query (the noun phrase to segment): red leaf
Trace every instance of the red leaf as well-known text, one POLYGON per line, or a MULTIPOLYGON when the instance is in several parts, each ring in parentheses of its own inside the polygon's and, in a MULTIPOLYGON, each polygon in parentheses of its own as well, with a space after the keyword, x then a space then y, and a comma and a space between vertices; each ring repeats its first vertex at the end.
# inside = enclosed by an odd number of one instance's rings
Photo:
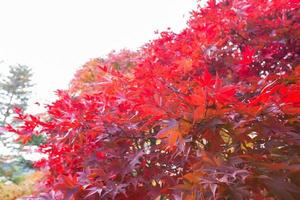
POLYGON ((106 158, 106 154, 103 152, 97 152, 96 155, 98 159, 102 159, 106 158))
POLYGON ((246 47, 245 47, 242 53, 242 57, 243 57, 240 63, 240 64, 244 65, 248 65, 252 63, 253 62, 253 58, 254 56, 255 50, 248 46, 246 47))

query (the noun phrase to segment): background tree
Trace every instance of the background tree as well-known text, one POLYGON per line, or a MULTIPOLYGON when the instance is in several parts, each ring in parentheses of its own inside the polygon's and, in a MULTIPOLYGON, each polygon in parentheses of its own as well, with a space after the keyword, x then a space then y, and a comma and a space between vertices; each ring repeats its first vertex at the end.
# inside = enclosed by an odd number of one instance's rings
MULTIPOLYGON (((10 66, 8 74, 6 76, 2 75, 2 79, 0 81, 0 126, 4 127, 8 123, 13 123, 13 110, 15 106, 18 109, 25 110, 31 93, 31 88, 33 85, 31 81, 32 75, 31 69, 25 65, 17 65, 13 66, 10 66)), ((24 169, 32 166, 30 161, 25 160, 21 155, 22 151, 22 146, 15 142, 16 135, 7 132, 2 129, 0 135, 0 147, 2 148, 0 156, 0 176, 6 180, 10 180, 16 183, 24 169)))
POLYGON ((9 74, 3 78, 0 82, 0 113, 2 118, 0 122, 0 125, 4 126, 7 122, 11 116, 13 107, 18 107, 21 109, 25 110, 28 102, 29 96, 31 92, 30 88, 33 86, 31 81, 32 75, 31 69, 25 65, 18 65, 14 66, 9 66, 9 74))

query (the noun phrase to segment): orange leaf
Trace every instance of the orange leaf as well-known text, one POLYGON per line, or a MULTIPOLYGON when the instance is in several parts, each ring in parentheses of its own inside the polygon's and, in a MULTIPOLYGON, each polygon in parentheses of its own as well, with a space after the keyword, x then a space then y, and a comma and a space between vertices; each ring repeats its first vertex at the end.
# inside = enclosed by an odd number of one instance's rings
POLYGON ((184 135, 188 134, 192 127, 192 124, 189 122, 185 120, 180 120, 179 123, 179 128, 180 132, 184 135))
POLYGON ((177 62, 179 65, 182 70, 183 68, 184 73, 186 73, 192 70, 192 66, 193 62, 192 59, 183 59, 177 62))
POLYGON ((171 147, 175 146, 177 141, 177 140, 182 138, 181 132, 177 130, 175 131, 171 134, 169 135, 168 140, 168 146, 171 147))
POLYGON ((200 90, 195 91, 195 93, 187 97, 186 98, 187 102, 191 104, 197 106, 206 104, 205 103, 205 97, 203 89, 198 89, 200 90))
POLYGON ((167 139, 168 147, 172 147, 176 145, 177 141, 182 139, 182 136, 187 134, 190 130, 192 126, 188 121, 184 120, 180 120, 179 122, 175 120, 170 120, 167 127, 159 131, 156 137, 160 139, 167 139))
POLYGON ((203 120, 203 118, 205 114, 205 105, 201 105, 197 107, 194 111, 193 118, 194 122, 200 121, 202 118, 203 120))
POLYGON ((199 182, 199 178, 204 174, 200 172, 192 172, 194 173, 189 173, 184 175, 183 178, 190 182, 190 183, 194 184, 199 182))
POLYGON ((299 78, 300 74, 300 65, 297 65, 295 69, 296 76, 298 76, 299 78))

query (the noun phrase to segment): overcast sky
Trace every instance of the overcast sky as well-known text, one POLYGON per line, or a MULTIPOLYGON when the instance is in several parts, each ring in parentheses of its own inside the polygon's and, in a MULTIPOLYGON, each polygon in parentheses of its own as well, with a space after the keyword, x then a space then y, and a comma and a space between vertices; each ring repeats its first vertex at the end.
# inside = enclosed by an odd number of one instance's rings
POLYGON ((116 50, 124 48, 136 49, 151 39, 155 38, 154 30, 164 31, 169 27, 176 32, 178 32, 185 27, 190 11, 196 8, 197 4, 197 0, 46 0, 0 0, 0 62, 0 72, 7 70, 8 65, 17 63, 27 65, 33 69, 35 86, 32 101, 48 102, 54 99, 53 91, 57 89, 66 89, 75 71, 87 61, 92 58, 104 56, 112 50, 116 50))

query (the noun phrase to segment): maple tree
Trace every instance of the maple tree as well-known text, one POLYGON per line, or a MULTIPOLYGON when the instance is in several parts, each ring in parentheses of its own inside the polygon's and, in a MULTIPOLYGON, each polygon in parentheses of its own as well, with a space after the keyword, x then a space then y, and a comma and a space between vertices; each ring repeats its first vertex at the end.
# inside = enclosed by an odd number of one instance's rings
POLYGON ((113 51, 108 54, 106 58, 100 58, 92 59, 84 65, 81 69, 76 72, 75 77, 71 82, 71 86, 69 92, 73 94, 76 93, 93 93, 101 88, 101 80, 104 81, 110 77, 105 77, 105 72, 98 66, 108 66, 115 70, 117 70, 123 74, 127 74, 131 73, 133 68, 141 58, 141 56, 138 52, 134 52, 123 48, 120 52, 113 51))
POLYGON ((145 45, 137 52, 131 54, 121 61, 115 58, 124 58, 122 54, 115 53, 103 60, 98 59, 87 63, 77 74, 72 82, 71 91, 58 91, 59 99, 48 106, 47 118, 22 113, 17 110, 17 119, 24 123, 18 129, 8 126, 9 130, 18 133, 22 142, 28 142, 33 135, 47 134, 47 143, 40 146, 40 151, 48 155, 48 159, 36 163, 37 167, 47 167, 49 171, 45 184, 48 191, 47 198, 52 199, 273 199, 296 199, 300 194, 300 125, 299 121, 300 105, 300 60, 299 56, 300 46, 300 2, 296 0, 225 0, 217 2, 210 0, 206 6, 194 11, 188 23, 188 27, 177 35, 171 31, 162 32, 160 37, 145 45), (133 63, 131 67, 115 67, 128 62, 133 63))

